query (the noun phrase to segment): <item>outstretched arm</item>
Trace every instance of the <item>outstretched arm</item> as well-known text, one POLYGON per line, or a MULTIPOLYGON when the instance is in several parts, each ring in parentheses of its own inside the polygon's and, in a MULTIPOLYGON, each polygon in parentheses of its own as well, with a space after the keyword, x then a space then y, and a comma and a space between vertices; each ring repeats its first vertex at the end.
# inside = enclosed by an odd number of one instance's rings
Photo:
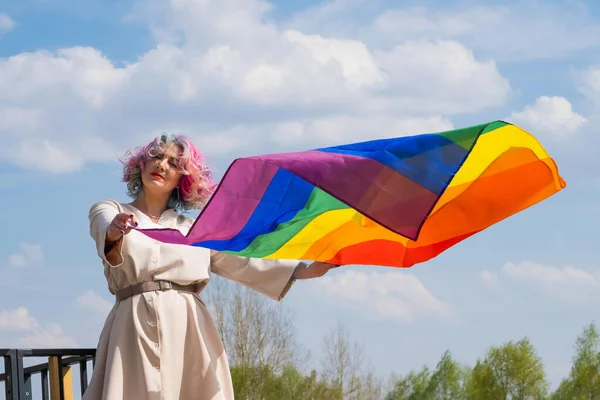
POLYGON ((339 267, 339 265, 316 261, 308 265, 303 263, 297 267, 293 275, 293 279, 310 279, 320 277, 324 275, 331 269, 339 267))
POLYGON ((242 284, 275 300, 280 301, 287 294, 295 279, 309 279, 324 275, 327 271, 336 265, 321 263, 313 263, 309 265, 305 263, 292 260, 263 259, 242 257, 215 251, 211 251, 211 269, 215 274, 242 284))

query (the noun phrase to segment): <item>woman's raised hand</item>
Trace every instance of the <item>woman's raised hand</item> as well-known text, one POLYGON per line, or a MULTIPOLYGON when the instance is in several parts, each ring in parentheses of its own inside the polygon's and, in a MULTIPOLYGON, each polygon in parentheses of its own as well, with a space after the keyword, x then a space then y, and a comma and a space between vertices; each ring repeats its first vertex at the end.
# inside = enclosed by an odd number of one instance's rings
POLYGON ((130 231, 139 224, 135 220, 134 215, 127 213, 121 213, 116 215, 107 229, 106 235, 108 240, 112 242, 116 242, 124 235, 130 232, 130 231))
POLYGON ((294 273, 294 279, 308 279, 317 278, 322 276, 326 274, 331 269, 339 267, 341 265, 327 263, 323 262, 315 261, 311 263, 312 264, 297 267, 294 273))

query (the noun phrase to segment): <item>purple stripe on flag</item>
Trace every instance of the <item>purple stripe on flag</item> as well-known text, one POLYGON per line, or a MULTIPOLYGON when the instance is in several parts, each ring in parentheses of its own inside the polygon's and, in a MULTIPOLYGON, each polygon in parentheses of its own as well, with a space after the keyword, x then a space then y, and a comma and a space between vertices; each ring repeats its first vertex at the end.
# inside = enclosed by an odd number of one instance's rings
POLYGON ((279 168, 272 163, 267 163, 262 160, 245 158, 234 161, 223 178, 217 190, 190 230, 186 238, 178 230, 168 229, 154 229, 144 230, 144 234, 150 237, 167 243, 184 244, 190 244, 207 240, 224 240, 232 238, 244 227, 259 203, 270 182, 279 168))
POLYGON ((250 159, 262 160, 287 170, 312 183, 378 223, 397 233, 414 240, 417 238, 420 227, 438 198, 436 194, 374 159, 345 154, 314 151, 301 152, 254 157, 250 159))

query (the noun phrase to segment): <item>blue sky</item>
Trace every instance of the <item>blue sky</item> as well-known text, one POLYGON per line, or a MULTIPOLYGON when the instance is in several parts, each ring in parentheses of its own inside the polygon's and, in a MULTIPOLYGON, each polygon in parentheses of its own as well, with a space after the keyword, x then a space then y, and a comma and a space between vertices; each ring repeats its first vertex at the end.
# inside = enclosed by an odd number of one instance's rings
POLYGON ((309 148, 389 136, 436 131, 499 119, 511 120, 535 134, 555 158, 569 187, 558 195, 458 245, 432 261, 407 270, 367 267, 338 269, 325 278, 297 284, 282 305, 294 311, 299 342, 316 352, 326 331, 340 318, 346 322, 356 340, 362 342, 373 366, 382 378, 435 362, 447 348, 461 361, 473 364, 489 345, 529 336, 538 348, 554 385, 568 372, 573 343, 585 324, 597 319, 600 282, 596 244, 600 189, 597 129, 600 125, 600 7, 589 1, 462 2, 398 2, 351 0, 264 3, 256 0, 141 2, 107 0, 90 2, 35 0, 0 0, 0 208, 0 221, 5 228, 0 247, 0 346, 94 346, 111 300, 88 230, 87 211, 92 203, 109 197, 127 202, 115 157, 164 130, 186 133, 205 151, 219 176, 236 156, 309 148))

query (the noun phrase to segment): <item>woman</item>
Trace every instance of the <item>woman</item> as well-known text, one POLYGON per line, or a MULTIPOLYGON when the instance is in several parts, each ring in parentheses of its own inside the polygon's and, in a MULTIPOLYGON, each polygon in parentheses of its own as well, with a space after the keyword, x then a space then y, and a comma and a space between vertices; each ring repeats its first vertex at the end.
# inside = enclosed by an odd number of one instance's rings
POLYGON ((202 157, 189 140, 183 137, 163 135, 135 152, 129 152, 124 164, 124 178, 133 201, 128 205, 109 200, 93 204, 89 214, 91 235, 95 241, 98 255, 102 260, 109 289, 116 296, 116 303, 108 316, 100 336, 92 379, 83 399, 129 400, 146 399, 176 400, 233 399, 233 391, 227 358, 219 334, 199 295, 209 280, 211 272, 242 284, 276 300, 282 300, 295 279, 307 279, 321 276, 336 265, 318 262, 307 265, 300 262, 243 258, 197 247, 167 244, 156 241, 133 229, 141 223, 178 229, 186 234, 194 220, 185 217, 176 211, 203 207, 215 187, 202 157))

